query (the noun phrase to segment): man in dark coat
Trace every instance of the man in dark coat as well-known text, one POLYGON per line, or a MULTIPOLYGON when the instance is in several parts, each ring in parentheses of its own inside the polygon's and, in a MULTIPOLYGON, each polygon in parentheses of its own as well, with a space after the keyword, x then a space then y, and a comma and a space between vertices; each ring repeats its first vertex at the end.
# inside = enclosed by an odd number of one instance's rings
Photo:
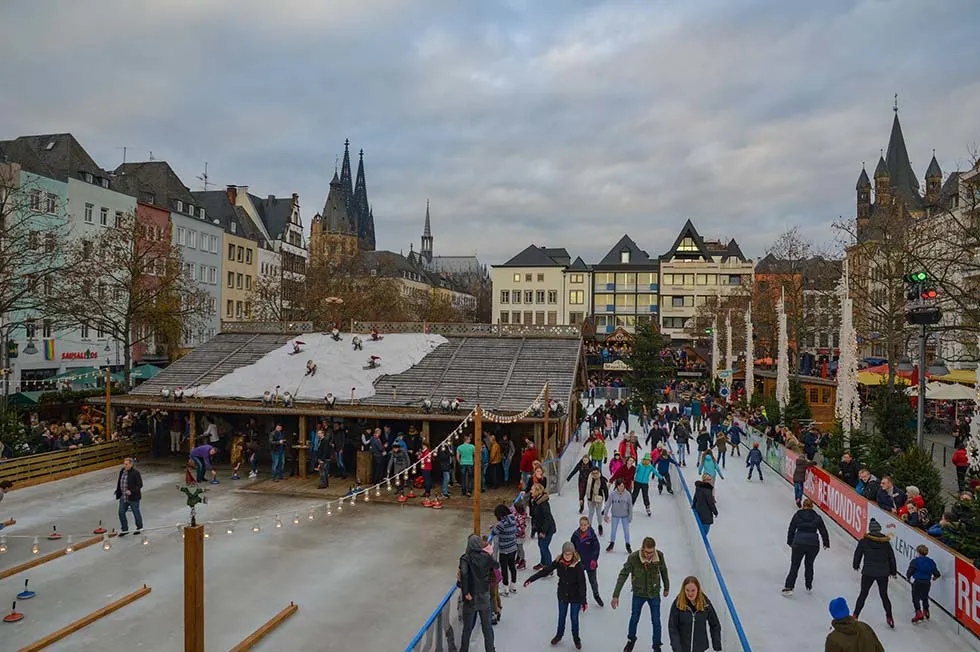
POLYGON ((485 652, 495 652, 491 619, 491 609, 490 586, 494 567, 499 569, 499 564, 483 550, 484 546, 482 537, 476 534, 468 536, 466 552, 459 559, 459 584, 461 591, 463 628, 459 652, 468 652, 470 637, 479 615, 484 640, 485 652))
POLYGON ((317 464, 316 468, 319 474, 319 489, 323 489, 328 488, 329 482, 330 466, 336 452, 334 446, 331 435, 327 433, 324 429, 319 429, 316 435, 317 439, 316 458, 317 464))
POLYGON ((845 452, 842 457, 840 462, 838 475, 842 480, 852 487, 856 487, 858 482, 858 473, 859 465, 857 461, 853 458, 849 452, 845 452))
POLYGON ((820 548, 820 539, 822 539, 824 549, 829 549, 830 545, 828 532, 820 515, 814 511, 812 501, 807 497, 802 503, 802 507, 793 517, 790 522, 787 537, 787 544, 792 548, 791 567, 782 591, 784 595, 791 595, 795 586, 801 561, 804 562, 804 577, 806 591, 812 591, 814 572, 813 564, 820 548))
POLYGON ((861 570, 861 586, 859 595, 855 604, 854 617, 858 618, 863 608, 871 586, 877 583, 880 596, 889 626, 894 627, 891 603, 887 593, 889 576, 897 578, 897 561, 889 537, 882 534, 881 526, 876 519, 872 518, 869 524, 869 531, 858 543, 855 549, 853 560, 853 570, 861 570))
POLYGON ((127 535, 129 528, 127 516, 127 511, 133 512, 136 527, 135 534, 139 534, 143 527, 143 522, 140 510, 141 490, 143 485, 140 472, 134 468, 134 459, 128 456, 124 461, 117 478, 117 485, 115 489, 115 497, 119 502, 120 537, 127 535))
POLYGON ((705 534, 707 534, 714 519, 718 514, 713 493, 713 488, 710 475, 704 474, 701 480, 695 482, 695 491, 693 499, 693 508, 703 524, 705 534))

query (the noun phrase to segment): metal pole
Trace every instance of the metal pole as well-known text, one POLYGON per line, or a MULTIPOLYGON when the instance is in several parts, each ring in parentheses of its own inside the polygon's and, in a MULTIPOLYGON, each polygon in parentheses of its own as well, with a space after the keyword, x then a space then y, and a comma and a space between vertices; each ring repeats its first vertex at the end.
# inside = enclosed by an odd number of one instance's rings
POLYGON ((917 443, 920 448, 924 448, 924 432, 926 389, 926 327, 923 323, 920 327, 919 350, 919 379, 917 409, 917 443))
POLYGON ((481 534, 481 516, 480 512, 482 467, 482 410, 479 404, 477 404, 474 413, 474 441, 475 451, 474 455, 473 502, 473 532, 478 535, 481 534))
POLYGON ((106 431, 105 440, 109 442, 112 438, 112 427, 111 404, 111 369, 108 365, 106 368, 106 372, 105 411, 105 422, 106 424, 105 433, 106 431))

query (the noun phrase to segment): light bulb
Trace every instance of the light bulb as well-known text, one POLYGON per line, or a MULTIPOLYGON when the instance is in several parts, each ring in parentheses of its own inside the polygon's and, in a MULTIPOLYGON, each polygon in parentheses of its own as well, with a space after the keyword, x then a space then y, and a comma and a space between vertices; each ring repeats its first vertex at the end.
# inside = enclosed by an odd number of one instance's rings
POLYGON ((261 529, 260 524, 258 519, 256 519, 253 525, 252 530, 253 533, 259 533, 261 529))
POLYGON ((367 502, 369 501, 370 492, 369 491, 365 491, 367 492, 364 492, 364 501, 367 502))
POLYGON ((375 495, 376 497, 380 497, 381 496, 381 492, 380 485, 376 490, 375 495))
POLYGON ((38 537, 35 537, 33 542, 32 549, 32 554, 33 554, 37 555, 40 551, 39 541, 38 537))
POLYGON ((315 516, 314 510, 311 509, 308 514, 308 520, 314 520, 315 516))
POLYGON ((327 515, 328 517, 332 516, 332 511, 329 505, 328 504, 327 511, 327 515))
POLYGON ((226 530, 226 534, 230 534, 229 535, 234 533, 235 526, 237 523, 237 519, 232 519, 232 522, 227 525, 226 530))
POLYGON ((7 548, 6 537, 4 536, 0 536, 0 553, 5 553, 7 552, 7 548))
POLYGON ((205 529, 203 537, 205 538, 203 539, 209 539, 210 537, 210 532, 206 529, 205 529))
POLYGON ((73 541, 71 535, 69 535, 67 539, 67 544, 65 550, 66 554, 71 554, 74 550, 73 541))
POLYGON ((275 528, 280 529, 282 528, 282 522, 278 514, 275 517, 275 528))
POLYGON ((150 542, 147 535, 145 534, 144 533, 142 540, 142 545, 144 546, 148 546, 150 542))
POLYGON ((111 548, 111 541, 107 533, 104 537, 103 544, 103 549, 108 552, 111 548))
POLYGON ((339 504, 338 502, 338 512, 342 512, 343 508, 343 500, 340 500, 339 504))
POLYGON ((300 521, 299 517, 298 512, 294 512, 293 515, 293 524, 295 525, 299 525, 300 521))

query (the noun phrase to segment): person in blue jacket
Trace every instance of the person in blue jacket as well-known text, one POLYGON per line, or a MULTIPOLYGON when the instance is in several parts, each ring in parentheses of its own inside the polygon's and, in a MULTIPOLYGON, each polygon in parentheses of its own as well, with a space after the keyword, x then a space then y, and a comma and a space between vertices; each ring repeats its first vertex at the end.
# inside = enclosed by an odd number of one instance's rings
POLYGON ((713 483, 717 475, 720 476, 723 480, 724 478, 720 468, 714 458, 712 453, 709 449, 704 455, 701 463, 698 468, 698 473, 702 475, 710 475, 713 483))
POLYGON ((811 462, 814 460, 817 449, 817 445, 818 439, 815 433, 810 431, 805 434, 803 445, 804 453, 807 459, 811 462))
POLYGON ((759 476, 760 482, 764 480, 761 471, 761 464, 763 460, 762 452, 759 448, 759 444, 755 442, 747 455, 746 462, 746 466, 749 470, 747 480, 751 480, 753 470, 757 471, 759 476))
POLYGON ((601 549, 599 540, 587 517, 583 516, 579 520, 579 527, 571 534, 571 541, 580 557, 589 581, 595 601, 600 607, 604 606, 599 590, 597 576, 597 564, 601 549))
POLYGON ((935 561, 928 557, 929 550, 927 546, 921 544, 916 547, 918 556, 911 561, 906 574, 906 579, 912 583, 911 592, 915 615, 910 622, 914 624, 930 618, 929 605, 930 605, 929 594, 932 581, 941 577, 935 561))
POLYGON ((661 446, 660 451, 660 455, 657 460, 656 467, 658 475, 658 494, 662 495, 664 487, 669 495, 673 495, 670 473, 670 464, 678 464, 673 458, 671 452, 668 448, 661 446))
POLYGON ((656 475, 659 481, 660 475, 652 463, 650 453, 646 453, 641 463, 635 468, 634 479, 634 485, 632 491, 632 504, 635 505, 638 495, 642 493, 644 504, 649 517, 651 514, 649 492, 650 475, 656 475))
POLYGON ((740 447, 741 439, 745 432, 733 421, 727 431, 727 435, 732 448, 732 456, 741 456, 740 451, 740 447))

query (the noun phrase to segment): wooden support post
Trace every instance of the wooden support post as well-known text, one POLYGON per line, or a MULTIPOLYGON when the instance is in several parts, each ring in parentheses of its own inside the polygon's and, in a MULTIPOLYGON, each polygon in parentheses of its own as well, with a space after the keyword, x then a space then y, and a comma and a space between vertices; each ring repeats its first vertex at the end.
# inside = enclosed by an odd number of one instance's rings
POLYGON ((477 404, 474 411, 474 442, 475 450, 473 458, 474 463, 473 516, 473 528, 474 534, 481 535, 481 515, 480 513, 482 468, 482 410, 479 404, 477 404))
POLYGON ((189 451, 196 447, 196 438, 197 424, 194 411, 188 411, 189 419, 189 451))
POLYGON ((105 396, 105 440, 109 442, 112 438, 112 425, 111 402, 111 369, 107 366, 105 371, 106 375, 105 381, 106 385, 105 396))
POLYGON ((20 649, 19 652, 36 652, 46 648, 104 617, 143 597, 151 592, 151 588, 145 585, 141 588, 104 607, 93 612, 46 636, 20 649))
POLYGON ((422 440, 426 445, 431 447, 430 434, 430 421, 424 420, 422 423, 421 434, 422 440))
POLYGON ((204 529, 200 524, 184 527, 184 652, 204 652, 204 529))
POLYGON ((244 652, 251 649, 298 610, 298 606, 292 602, 285 608, 243 640, 241 643, 232 648, 230 652, 244 652))
POLYGON ((549 385, 547 382, 544 387, 544 409, 543 413, 544 417, 543 425, 544 435, 544 447, 542 457, 542 459, 547 459, 550 441, 550 424, 549 420, 550 414, 550 404, 549 385))
POLYGON ((307 436, 307 424, 306 415, 300 415, 299 418, 299 460, 299 476, 302 480, 307 478, 307 447, 308 443, 307 436))
MULTIPOLYGON (((61 548, 50 553, 40 556, 18 565, 0 571, 0 581, 58 558, 67 555, 66 548, 61 548)), ((74 553, 80 550, 99 543, 103 542, 103 535, 97 535, 72 545, 74 553)), ((108 535, 113 538, 117 534, 113 532, 108 535)))

